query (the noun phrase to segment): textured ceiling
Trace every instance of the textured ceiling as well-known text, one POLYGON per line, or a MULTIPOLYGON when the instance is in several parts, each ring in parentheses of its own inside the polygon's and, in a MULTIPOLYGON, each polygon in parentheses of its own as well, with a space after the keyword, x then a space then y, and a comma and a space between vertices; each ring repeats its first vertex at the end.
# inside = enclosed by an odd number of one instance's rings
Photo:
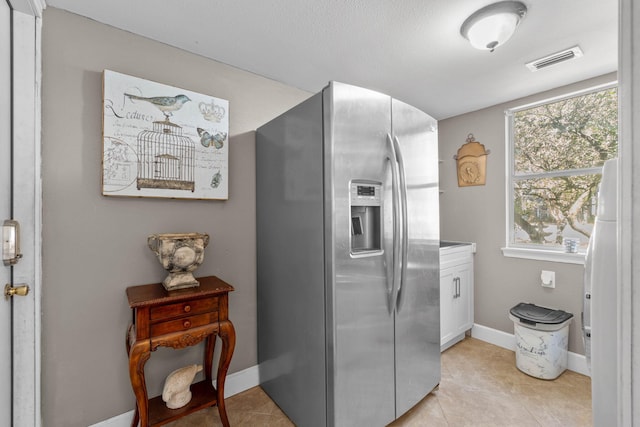
POLYGON ((382 91, 424 110, 439 120, 617 70, 617 0, 523 0, 529 10, 512 39, 492 52, 475 50, 459 33, 460 25, 471 13, 492 2, 487 0, 201 0, 47 0, 48 6, 65 10, 312 92, 318 92, 330 79, 382 91), (578 44, 584 52, 583 57, 531 73, 524 63, 570 47, 578 44))

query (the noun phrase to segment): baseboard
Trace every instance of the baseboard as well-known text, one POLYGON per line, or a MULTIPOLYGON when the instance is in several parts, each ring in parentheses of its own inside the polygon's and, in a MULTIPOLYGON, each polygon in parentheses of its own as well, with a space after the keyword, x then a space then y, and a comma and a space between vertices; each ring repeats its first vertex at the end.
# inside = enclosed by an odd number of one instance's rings
MULTIPOLYGON (((256 386, 259 385, 259 373, 258 366, 256 365, 241 371, 228 375, 225 382, 225 398, 227 398, 256 386)), ((88 427, 130 427, 134 411, 132 410, 126 413, 121 414, 88 427)))
MULTIPOLYGON (((244 391, 259 385, 260 384, 259 377, 259 372, 258 365, 255 365, 244 370, 228 375, 225 384, 225 398, 227 398, 244 391)), ((216 383, 214 380, 214 387, 216 383)))
POLYGON ((498 346, 515 352, 516 344, 514 335, 478 324, 474 324, 471 333, 472 337, 498 346))
MULTIPOLYGON (((472 331, 472 337, 498 346, 515 352, 515 335, 477 324, 474 324, 472 331)), ((590 375, 585 356, 572 352, 568 352, 567 369, 590 377, 590 375)))

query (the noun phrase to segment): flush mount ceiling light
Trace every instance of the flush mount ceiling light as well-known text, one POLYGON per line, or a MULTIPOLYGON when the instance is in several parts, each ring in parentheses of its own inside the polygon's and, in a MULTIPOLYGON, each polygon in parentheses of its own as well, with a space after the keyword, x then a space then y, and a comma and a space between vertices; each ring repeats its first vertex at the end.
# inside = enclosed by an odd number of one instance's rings
POLYGON ((467 39, 477 49, 493 51, 497 47, 505 43, 513 34, 518 25, 527 12, 527 8, 523 3, 515 1, 504 1, 492 4, 480 9, 467 18, 462 25, 460 31, 461 35, 467 39))

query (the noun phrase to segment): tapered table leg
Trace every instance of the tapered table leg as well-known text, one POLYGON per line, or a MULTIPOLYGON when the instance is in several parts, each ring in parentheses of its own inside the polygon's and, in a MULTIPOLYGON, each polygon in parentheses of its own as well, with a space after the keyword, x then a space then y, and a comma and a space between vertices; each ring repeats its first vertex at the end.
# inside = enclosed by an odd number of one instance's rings
POLYGON ((209 381, 213 380, 212 372, 213 364, 213 357, 216 343, 217 333, 213 333, 207 338, 205 346, 204 359, 204 370, 205 378, 209 381))
POLYGON ((137 426, 137 419, 139 416, 140 425, 144 427, 148 426, 148 398, 145 379, 144 368, 146 362, 150 357, 150 344, 148 340, 137 342, 131 346, 129 354, 129 370, 130 378, 133 390, 136 397, 136 407, 132 427, 137 426))
POLYGON ((217 375, 217 405, 221 421, 224 427, 228 427, 230 426, 227 415, 224 398, 224 386, 227 373, 235 346, 235 330, 232 323, 229 321, 224 321, 220 323, 220 330, 219 335, 222 341, 222 345, 217 375))

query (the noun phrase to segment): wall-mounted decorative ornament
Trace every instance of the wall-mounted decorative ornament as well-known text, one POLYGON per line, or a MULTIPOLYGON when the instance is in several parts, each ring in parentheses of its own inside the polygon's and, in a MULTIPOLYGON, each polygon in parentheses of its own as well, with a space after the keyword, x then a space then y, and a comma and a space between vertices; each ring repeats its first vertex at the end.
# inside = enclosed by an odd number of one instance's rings
POLYGON ((228 169, 229 101, 111 71, 104 70, 103 104, 103 195, 118 196, 208 199, 228 199, 228 169))
POLYGON ((457 163, 458 187, 485 185, 486 175, 486 164, 487 156, 491 152, 485 149, 484 145, 475 140, 473 134, 469 134, 466 140, 467 142, 460 147, 454 157, 457 163))

